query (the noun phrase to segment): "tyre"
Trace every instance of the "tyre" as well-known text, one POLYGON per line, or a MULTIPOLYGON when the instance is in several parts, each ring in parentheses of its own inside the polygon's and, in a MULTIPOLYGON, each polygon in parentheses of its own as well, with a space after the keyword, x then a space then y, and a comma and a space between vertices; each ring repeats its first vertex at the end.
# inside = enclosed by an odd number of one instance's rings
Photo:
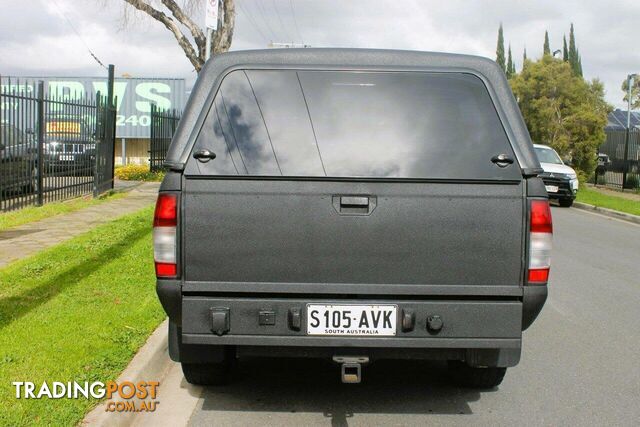
POLYGON ((448 366, 450 376, 455 383, 464 387, 483 389, 490 389, 500 385, 506 373, 507 368, 501 367, 472 367, 461 361, 449 361, 448 366))
POLYGON ((229 383, 231 379, 232 367, 230 360, 226 360, 219 363, 181 363, 183 373, 185 378, 190 384, 199 385, 224 385, 229 383))
POLYGON ((571 207, 573 203, 573 199, 569 198, 565 198, 567 199, 559 199, 559 205, 562 207, 571 207))

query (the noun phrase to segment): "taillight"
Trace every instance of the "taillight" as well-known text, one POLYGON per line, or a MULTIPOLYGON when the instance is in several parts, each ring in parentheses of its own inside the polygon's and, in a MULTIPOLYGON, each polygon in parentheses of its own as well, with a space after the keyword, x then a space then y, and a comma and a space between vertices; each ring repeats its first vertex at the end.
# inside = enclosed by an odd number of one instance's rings
POLYGON ((154 214, 153 233, 154 259, 157 278, 173 278, 177 277, 177 216, 178 198, 177 194, 165 193, 159 193, 157 200, 154 214))
POLYGON ((530 205, 530 225, 529 248, 529 260, 527 282, 528 284, 537 285, 546 284, 548 280, 551 259, 552 239, 552 222, 551 211, 547 200, 531 200, 530 205))

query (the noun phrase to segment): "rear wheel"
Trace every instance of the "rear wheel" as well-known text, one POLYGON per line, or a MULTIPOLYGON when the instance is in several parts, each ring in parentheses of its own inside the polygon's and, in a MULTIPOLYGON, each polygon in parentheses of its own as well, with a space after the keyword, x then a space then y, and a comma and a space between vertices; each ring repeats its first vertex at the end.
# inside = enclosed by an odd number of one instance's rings
POLYGON ((500 385, 506 373, 506 367, 472 367, 461 361, 455 361, 449 361, 448 367, 450 375, 455 383, 462 386, 471 388, 488 389, 496 387, 500 385))
POLYGON ((573 203, 573 199, 569 198, 565 198, 567 199, 559 199, 559 205, 562 207, 571 207, 573 203))
POLYGON ((185 378, 190 384, 201 385, 224 385, 229 383, 231 379, 231 373, 232 367, 230 361, 226 361, 218 363, 181 363, 183 372, 185 378))

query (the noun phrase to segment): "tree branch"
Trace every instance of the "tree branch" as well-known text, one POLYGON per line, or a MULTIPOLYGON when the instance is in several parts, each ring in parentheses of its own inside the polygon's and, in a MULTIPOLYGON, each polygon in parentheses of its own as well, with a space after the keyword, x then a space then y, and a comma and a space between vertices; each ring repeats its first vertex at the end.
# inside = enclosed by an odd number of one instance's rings
MULTIPOLYGON (((124 0, 133 7, 145 13, 163 24, 167 29, 171 31, 178 42, 179 45, 196 70, 199 72, 204 62, 192 45, 188 38, 184 35, 175 21, 164 13, 156 9, 143 0, 124 0)), ((167 0, 162 0, 166 7, 165 1, 167 0)))
POLYGON ((206 42, 206 37, 202 30, 198 26, 189 16, 182 11, 182 10, 174 0, 161 0, 163 5, 169 9, 174 17, 191 32, 199 52, 204 50, 206 42))
POLYGON ((222 25, 215 33, 212 45, 212 54, 220 53, 228 51, 231 45, 234 30, 235 18, 235 7, 234 0, 221 0, 223 3, 223 9, 224 19, 222 25))

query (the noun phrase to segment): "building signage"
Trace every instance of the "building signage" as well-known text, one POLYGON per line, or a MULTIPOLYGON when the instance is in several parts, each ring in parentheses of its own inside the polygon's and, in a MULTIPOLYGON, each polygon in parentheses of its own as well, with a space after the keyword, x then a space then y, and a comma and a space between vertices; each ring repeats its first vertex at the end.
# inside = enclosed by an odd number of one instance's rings
MULTIPOLYGON (((185 102, 185 79, 140 78, 116 78, 114 85, 114 96, 117 106, 116 129, 116 136, 120 138, 149 138, 151 104, 155 104, 158 109, 170 110, 174 109, 181 110, 185 102)), ((37 81, 44 80, 45 92, 51 97, 67 101, 77 100, 95 97, 98 92, 105 97, 107 93, 107 78, 57 78, 45 77, 9 78, 3 77, 0 83, 2 92, 7 93, 15 92, 33 96, 37 93, 37 81)), ((3 111, 2 117, 8 117, 9 111, 19 109, 20 105, 15 101, 9 102, 9 98, 3 98, 1 107, 3 111)), ((48 103, 48 114, 55 114, 56 108, 60 108, 54 103, 48 103)))

